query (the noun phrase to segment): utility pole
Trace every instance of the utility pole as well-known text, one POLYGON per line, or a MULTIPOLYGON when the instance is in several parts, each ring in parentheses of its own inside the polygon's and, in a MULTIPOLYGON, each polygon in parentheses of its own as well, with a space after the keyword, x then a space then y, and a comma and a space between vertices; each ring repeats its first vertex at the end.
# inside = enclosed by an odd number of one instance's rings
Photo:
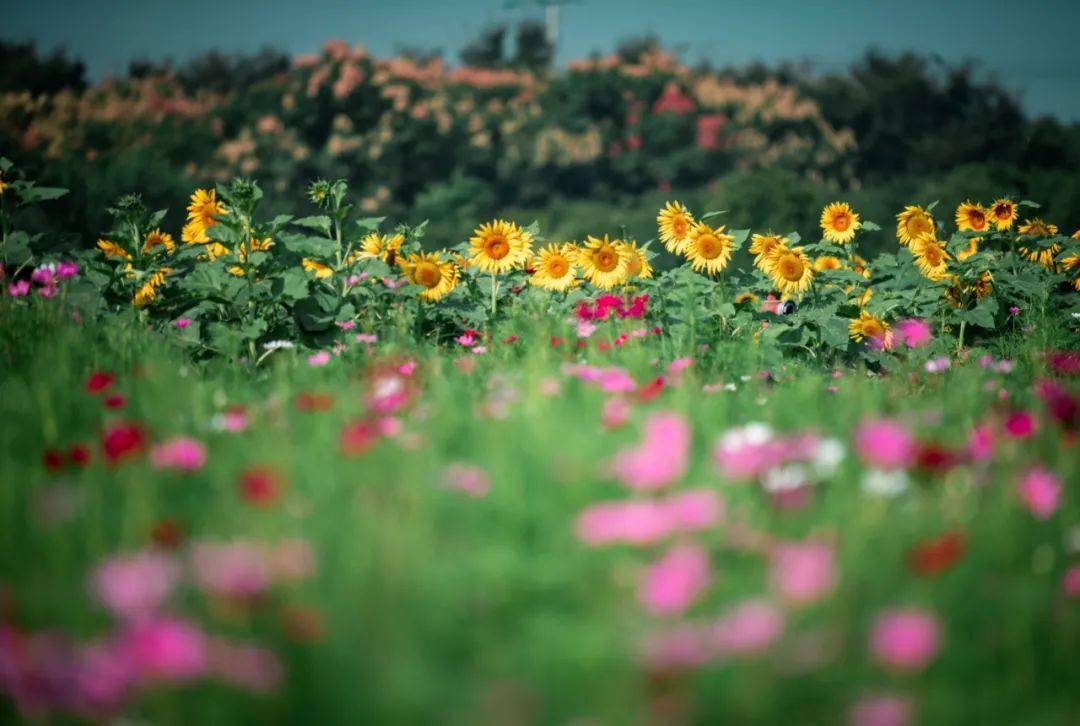
POLYGON ((579 4, 583 0, 508 0, 505 4, 505 8, 512 9, 523 7, 543 7, 545 11, 545 38, 552 47, 553 55, 557 56, 560 31, 560 10, 562 5, 579 4))

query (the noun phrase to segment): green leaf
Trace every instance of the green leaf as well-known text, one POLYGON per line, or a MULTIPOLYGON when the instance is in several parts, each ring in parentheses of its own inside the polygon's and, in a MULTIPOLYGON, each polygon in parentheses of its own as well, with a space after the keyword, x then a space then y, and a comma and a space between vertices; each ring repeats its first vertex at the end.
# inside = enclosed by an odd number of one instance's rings
POLYGON ((861 221, 861 228, 865 231, 872 232, 881 230, 880 226, 873 222, 868 220, 861 221))
POLYGON ((68 193, 67 189, 55 187, 39 187, 35 185, 16 187, 17 194, 20 198, 20 205, 25 205, 38 202, 52 200, 62 197, 68 193))
POLYGON ((303 271, 295 268, 286 271, 281 275, 273 279, 271 283, 271 290, 274 297, 289 301, 302 299, 308 295, 308 279, 303 271))
POLYGON ((732 241, 736 249, 740 249, 750 235, 750 229, 735 229, 728 232, 732 237, 732 241))
POLYGON ((721 215, 726 214, 728 210, 717 210, 706 213, 699 218, 703 221, 710 218, 721 215))
POLYGON ((329 237, 331 234, 332 223, 330 218, 324 215, 305 217, 293 220, 293 224, 299 226, 318 231, 329 237))

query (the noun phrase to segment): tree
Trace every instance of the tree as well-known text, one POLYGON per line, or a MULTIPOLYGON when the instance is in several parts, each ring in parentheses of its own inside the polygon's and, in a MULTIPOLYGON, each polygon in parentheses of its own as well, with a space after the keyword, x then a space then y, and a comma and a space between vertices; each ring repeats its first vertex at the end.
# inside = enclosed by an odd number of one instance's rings
POLYGON ((495 68, 505 65, 504 50, 504 42, 507 30, 506 25, 497 25, 488 28, 481 32, 480 36, 465 46, 460 53, 460 59, 464 65, 483 68, 495 68))
POLYGON ((0 41, 0 92, 28 91, 34 94, 51 94, 64 89, 83 90, 86 86, 84 62, 76 59, 69 59, 63 50, 57 49, 47 56, 40 57, 33 42, 15 43, 0 41))

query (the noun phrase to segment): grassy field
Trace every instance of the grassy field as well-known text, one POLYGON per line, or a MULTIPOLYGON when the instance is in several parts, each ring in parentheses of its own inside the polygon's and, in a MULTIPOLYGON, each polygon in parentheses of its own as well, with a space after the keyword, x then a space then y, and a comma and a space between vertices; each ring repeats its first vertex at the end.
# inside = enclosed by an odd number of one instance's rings
POLYGON ((195 365, 171 335, 147 331, 137 314, 75 322, 53 301, 3 299, 0 335, 0 455, 4 464, 0 504, 3 720, 61 714, 98 718, 121 713, 146 723, 294 722, 475 723, 1074 723, 1079 719, 1080 516, 1075 357, 1048 354, 1076 342, 1074 331, 1034 328, 941 361, 915 348, 889 372, 862 366, 838 371, 793 361, 766 369, 753 343, 720 339, 699 350, 626 321, 603 321, 589 338, 577 338, 574 324, 520 308, 476 344, 437 348, 391 326, 328 357, 277 349, 257 368, 217 360, 195 365))

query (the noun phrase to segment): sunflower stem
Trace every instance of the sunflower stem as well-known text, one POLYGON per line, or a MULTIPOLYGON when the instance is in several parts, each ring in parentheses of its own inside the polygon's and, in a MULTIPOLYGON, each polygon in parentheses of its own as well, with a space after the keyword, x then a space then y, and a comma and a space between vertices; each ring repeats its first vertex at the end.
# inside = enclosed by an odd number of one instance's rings
POLYGON ((496 312, 498 283, 496 275, 492 272, 491 277, 491 317, 493 323, 496 312))

